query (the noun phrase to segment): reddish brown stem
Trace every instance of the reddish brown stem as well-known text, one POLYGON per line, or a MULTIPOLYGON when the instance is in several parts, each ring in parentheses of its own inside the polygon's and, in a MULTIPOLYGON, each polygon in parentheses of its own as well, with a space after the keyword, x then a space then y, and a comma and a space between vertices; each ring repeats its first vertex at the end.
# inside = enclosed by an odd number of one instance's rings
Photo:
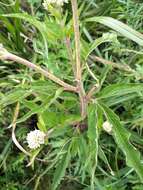
POLYGON ((83 86, 82 77, 82 73, 80 55, 80 37, 79 26, 79 22, 78 9, 77 0, 71 0, 73 16, 74 33, 75 39, 75 47, 76 63, 76 77, 78 92, 80 100, 81 106, 81 115, 83 119, 86 117, 86 111, 87 105, 85 97, 86 95, 85 96, 85 91, 83 86))
POLYGON ((40 73, 46 77, 47 78, 58 84, 63 87, 64 87, 64 90, 75 92, 77 92, 77 88, 67 83, 66 83, 60 79, 56 77, 56 76, 52 74, 48 71, 44 69, 39 66, 38 66, 33 63, 11 53, 7 52, 3 54, 0 58, 5 60, 9 60, 19 63, 28 67, 40 73))

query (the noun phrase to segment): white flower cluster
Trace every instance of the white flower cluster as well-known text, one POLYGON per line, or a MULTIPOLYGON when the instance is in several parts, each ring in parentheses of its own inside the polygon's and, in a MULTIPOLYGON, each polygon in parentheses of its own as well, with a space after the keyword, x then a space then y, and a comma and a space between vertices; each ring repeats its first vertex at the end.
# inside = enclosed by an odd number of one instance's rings
POLYGON ((68 0, 44 0, 43 6, 46 8, 47 8, 47 5, 52 4, 54 4, 58 6, 63 6, 64 3, 68 3, 68 0))
POLYGON ((39 130, 35 130, 33 131, 32 131, 27 134, 27 139, 26 137, 28 145, 28 146, 30 149, 34 149, 39 148, 41 144, 44 144, 45 140, 45 136, 47 135, 43 132, 39 130))
POLYGON ((111 133, 112 129, 112 124, 107 121, 106 120, 103 124, 103 128, 107 133, 111 133))

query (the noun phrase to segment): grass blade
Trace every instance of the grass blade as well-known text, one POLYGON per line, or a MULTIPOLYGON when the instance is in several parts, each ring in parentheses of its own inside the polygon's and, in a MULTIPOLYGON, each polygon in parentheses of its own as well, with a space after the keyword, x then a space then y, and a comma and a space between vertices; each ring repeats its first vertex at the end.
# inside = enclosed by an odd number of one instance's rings
POLYGON ((86 20, 88 22, 97 22, 102 24, 118 32, 124 36, 135 42, 140 45, 143 46, 143 35, 125 24, 117 20, 110 17, 106 17, 102 16, 104 17, 100 16, 102 17, 93 17, 86 20))

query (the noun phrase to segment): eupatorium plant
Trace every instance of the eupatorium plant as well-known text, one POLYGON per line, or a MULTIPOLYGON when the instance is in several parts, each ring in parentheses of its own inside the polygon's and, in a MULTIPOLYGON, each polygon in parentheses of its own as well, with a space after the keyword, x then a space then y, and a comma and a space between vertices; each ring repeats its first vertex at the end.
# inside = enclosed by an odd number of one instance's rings
MULTIPOLYGON (((124 36, 142 46, 143 44, 143 35, 117 20, 109 17, 97 17, 87 18, 82 22, 79 15, 82 14, 82 6, 78 8, 78 4, 77 0, 71 0, 71 10, 68 14, 67 10, 62 11, 52 4, 61 6, 68 1, 64 0, 50 1, 44 0, 44 6, 51 4, 42 22, 34 17, 24 13, 6 14, 2 14, 0 18, 12 18, 24 20, 24 24, 28 22, 37 29, 31 39, 33 46, 29 48, 30 53, 28 54, 29 60, 24 58, 19 52, 11 51, 10 47, 0 46, 0 58, 2 62, 16 65, 17 62, 25 67, 23 78, 16 73, 14 78, 18 77, 18 83, 14 84, 10 92, 0 100, 0 105, 2 110, 9 105, 16 103, 16 107, 11 125, 12 129, 12 138, 17 147, 30 158, 29 166, 33 164, 35 160, 39 162, 46 163, 47 167, 39 175, 35 187, 37 190, 41 178, 51 170, 53 174, 51 189, 53 190, 57 188, 66 173, 66 168, 72 167, 71 171, 76 175, 78 173, 81 177, 81 181, 87 183, 91 190, 94 190, 96 186, 96 173, 98 166, 98 158, 105 162, 113 177, 116 174, 112 170, 104 153, 100 141, 100 136, 104 133, 102 128, 111 134, 117 145, 121 149, 125 156, 128 167, 133 169, 137 174, 143 183, 143 166, 141 162, 139 151, 134 147, 130 141, 131 132, 123 124, 120 120, 117 110, 117 105, 121 104, 126 101, 130 101, 134 98, 138 98, 142 97, 143 83, 135 83, 123 82, 106 85, 106 80, 111 69, 115 69, 133 76, 135 79, 137 75, 136 71, 127 64, 116 63, 112 61, 105 59, 100 55, 98 46, 108 43, 116 47, 120 44, 117 38, 118 34, 124 36), (37 121, 36 130, 27 134, 28 147, 20 144, 16 137, 15 131, 17 126, 31 118, 35 114, 37 121), (85 26, 93 25, 93 22, 99 23, 112 29, 115 32, 105 33, 95 40, 90 43, 86 40, 83 32, 87 33, 85 26), (101 71, 97 63, 100 63, 104 69, 101 71), (45 135, 49 141, 45 142, 45 135), (34 62, 30 61, 31 56, 34 62), (43 159, 39 158, 42 154, 43 159)), ((21 36, 26 40, 25 34, 21 36)), ((23 67, 17 70, 23 70, 23 67)), ((26 48, 23 48, 24 53, 26 48)))

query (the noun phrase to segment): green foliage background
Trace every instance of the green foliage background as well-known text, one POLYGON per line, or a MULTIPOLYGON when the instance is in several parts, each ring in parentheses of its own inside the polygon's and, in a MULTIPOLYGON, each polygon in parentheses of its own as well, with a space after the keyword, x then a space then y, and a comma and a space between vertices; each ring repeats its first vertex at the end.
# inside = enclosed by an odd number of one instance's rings
MULTIPOLYGON (((123 190, 143 190, 143 168, 142 164, 143 142, 142 138, 143 116, 143 53, 142 49, 143 43, 143 5, 142 1, 136 0, 90 0, 82 1, 78 1, 80 18, 81 45, 83 68, 83 76, 84 86, 87 92, 91 87, 96 85, 92 100, 89 103, 87 117, 84 121, 81 120, 79 99, 76 94, 68 92, 64 92, 62 88, 50 81, 46 79, 40 74, 16 63, 7 61, 0 61, 0 133, 0 190, 52 190, 56 189, 65 190, 114 190, 118 189, 123 190), (17 122, 16 135, 18 140, 26 150, 31 151, 27 149, 26 137, 27 133, 36 128, 46 132, 50 129, 54 129, 50 135, 45 145, 32 153, 33 157, 29 157, 20 151, 13 143, 11 137, 11 125, 17 101, 20 103, 20 112, 17 122), (112 133, 109 134, 103 130, 102 125, 106 119, 113 125, 112 133), (96 56, 105 60, 111 61, 112 64, 103 63, 97 60, 96 56), (80 122, 79 127, 75 127, 75 122, 80 122), (42 160, 32 160, 34 156, 42 160), (27 163, 32 162, 31 166, 27 167, 27 163)), ((42 1, 38 0, 34 0, 22 1, 0 0, 0 41, 7 50, 17 55, 27 59, 38 65, 44 67, 63 80, 71 84, 73 83, 74 79, 72 68, 65 42, 65 37, 70 37, 71 41, 71 47, 74 53, 74 43, 72 23, 72 15, 70 3, 65 5, 63 13, 52 7, 47 12, 42 5, 42 1)))

